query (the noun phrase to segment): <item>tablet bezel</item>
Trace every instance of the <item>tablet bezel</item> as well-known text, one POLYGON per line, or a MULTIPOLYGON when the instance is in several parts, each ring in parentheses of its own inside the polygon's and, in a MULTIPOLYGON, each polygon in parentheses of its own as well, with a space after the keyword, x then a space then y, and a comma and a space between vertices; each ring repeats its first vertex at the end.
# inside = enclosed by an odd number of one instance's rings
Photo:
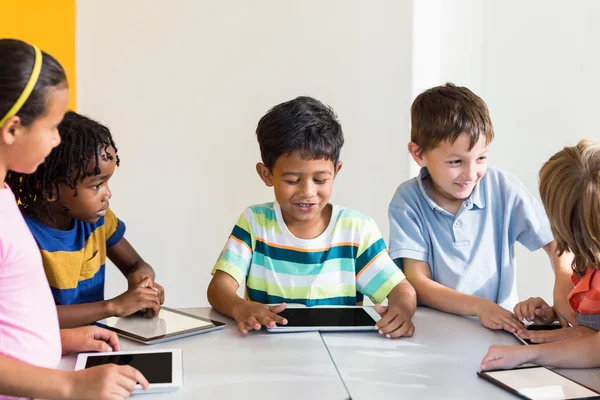
POLYGON ((158 349, 154 350, 143 350, 127 351, 109 352, 87 353, 80 353, 78 355, 74 371, 86 369, 86 364, 89 357, 122 355, 160 353, 172 353, 172 379, 171 383, 151 383, 148 390, 144 390, 139 384, 136 384, 133 394, 140 393, 153 393, 171 391, 175 391, 183 386, 183 368, 182 349, 158 349))
POLYGON ((543 366, 533 365, 535 366, 530 366, 508 369, 498 369, 486 371, 480 371, 476 374, 481 378, 513 394, 517 396, 522 399, 529 400, 534 400, 524 395, 517 390, 499 381, 495 378, 489 375, 487 373, 506 371, 511 371, 536 368, 541 368, 545 369, 570 381, 597 394, 596 396, 591 397, 571 398, 565 400, 585 400, 587 399, 592 400, 596 400, 600 399, 600 393, 593 389, 570 378, 559 373, 552 369, 543 366))
POLYGON ((332 331, 338 332, 367 331, 371 331, 375 332, 374 326, 382 317, 375 311, 374 307, 364 306, 316 306, 314 307, 299 307, 293 309, 302 309, 313 310, 322 309, 345 308, 343 309, 352 308, 361 308, 374 320, 374 324, 371 326, 293 326, 277 325, 274 327, 266 327, 267 331, 275 333, 292 332, 308 332, 319 331, 323 332, 332 331))
POLYGON ((119 335, 138 342, 146 344, 153 344, 162 341, 166 341, 170 339, 175 339, 181 337, 190 336, 194 333, 199 333, 203 331, 209 331, 224 328, 226 324, 215 320, 204 318, 191 314, 167 307, 162 306, 160 310, 167 310, 167 311, 182 315, 205 322, 209 322, 213 324, 213 326, 204 326, 175 332, 163 335, 156 336, 148 338, 114 327, 109 326, 98 321, 93 324, 109 330, 113 331, 119 335))

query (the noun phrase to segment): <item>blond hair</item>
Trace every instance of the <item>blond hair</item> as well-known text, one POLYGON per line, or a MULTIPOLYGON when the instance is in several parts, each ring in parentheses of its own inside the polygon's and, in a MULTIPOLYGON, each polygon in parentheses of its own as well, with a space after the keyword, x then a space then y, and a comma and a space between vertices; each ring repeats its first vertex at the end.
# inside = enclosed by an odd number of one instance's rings
POLYGON ((593 140, 582 140, 576 146, 566 147, 551 157, 542 167, 539 174, 541 198, 549 218, 560 255, 569 250, 575 255, 572 267, 574 272, 580 275, 584 275, 587 268, 598 269, 600 262, 600 144, 593 140))

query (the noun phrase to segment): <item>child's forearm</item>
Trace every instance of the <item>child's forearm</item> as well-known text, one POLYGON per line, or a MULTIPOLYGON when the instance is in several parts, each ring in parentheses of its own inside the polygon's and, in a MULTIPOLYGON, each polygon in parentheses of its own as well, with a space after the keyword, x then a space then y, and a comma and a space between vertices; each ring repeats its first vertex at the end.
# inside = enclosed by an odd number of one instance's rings
POLYGON ((102 319, 115 315, 114 308, 111 300, 107 300, 98 302, 72 305, 61 305, 57 306, 58 315, 60 328, 73 328, 87 325, 102 319))
POLYGON ((70 383, 68 377, 68 372, 37 367, 2 355, 0 355, 0 394, 18 397, 54 399, 65 399, 69 397, 70 383))
POLYGON ((600 366, 600 332, 593 335, 547 344, 543 344, 532 346, 523 346, 523 351, 527 352, 527 362, 553 367, 572 368, 588 368, 600 366))
POLYGON ((416 293, 414 289, 406 279, 395 286, 389 294, 388 297, 388 305, 395 305, 406 311, 410 313, 411 316, 415 314, 417 301, 416 300, 416 293))
POLYGON ((480 310, 491 301, 479 297, 465 294, 442 285, 430 279, 424 278, 415 282, 411 282, 416 291, 420 303, 427 306, 449 313, 465 316, 479 316, 480 310))
POLYGON ((235 318, 235 311, 241 307, 248 305, 247 301, 239 297, 236 292, 237 288, 233 287, 230 283, 217 281, 213 279, 209 285, 207 293, 208 300, 212 307, 221 313, 232 318, 235 318))

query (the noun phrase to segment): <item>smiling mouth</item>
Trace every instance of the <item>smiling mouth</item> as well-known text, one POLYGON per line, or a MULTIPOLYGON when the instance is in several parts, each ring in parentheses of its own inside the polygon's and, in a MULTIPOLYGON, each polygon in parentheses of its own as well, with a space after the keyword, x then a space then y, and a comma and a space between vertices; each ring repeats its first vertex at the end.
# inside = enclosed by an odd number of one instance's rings
POLYGON ((307 209, 312 208, 310 207, 317 205, 314 203, 295 203, 296 206, 302 209, 307 209))

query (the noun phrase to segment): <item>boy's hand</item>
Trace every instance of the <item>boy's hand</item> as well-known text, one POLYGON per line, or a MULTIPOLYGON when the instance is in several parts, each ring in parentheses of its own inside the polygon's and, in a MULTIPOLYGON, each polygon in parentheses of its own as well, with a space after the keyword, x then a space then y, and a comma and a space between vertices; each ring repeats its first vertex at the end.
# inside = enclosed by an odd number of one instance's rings
POLYGON ((72 329, 61 329, 60 333, 61 337, 63 355, 74 353, 93 351, 100 352, 120 351, 118 336, 113 332, 94 325, 72 329))
POLYGON ((524 329, 523 323, 516 318, 514 314, 495 303, 488 300, 485 300, 479 310, 477 315, 479 318, 481 323, 484 327, 496 330, 503 329, 510 332, 515 333, 520 330, 524 329))
POLYGON ((377 303, 374 308, 382 317, 375 326, 376 330, 387 338, 410 337, 414 335, 415 327, 412 323, 410 313, 396 305, 383 306, 377 303))
POLYGON ((151 281, 152 284, 149 286, 157 291, 159 297, 160 305, 164 304, 165 292, 164 288, 159 284, 155 281, 152 278, 148 273, 141 271, 137 271, 128 275, 127 279, 128 281, 128 287, 131 288, 137 285, 143 281, 148 277, 151 281))
POLYGON ((539 344, 556 342, 559 341, 596 334, 598 331, 594 329, 583 326, 577 326, 571 327, 547 331, 521 330, 517 332, 518 336, 524 339, 528 339, 533 343, 539 344))
POLYGON ((243 334, 246 335, 249 330, 260 330, 262 326, 274 327, 276 323, 283 325, 287 325, 287 320, 277 314, 284 310, 287 307, 286 302, 276 306, 270 306, 262 304, 252 303, 247 302, 244 306, 240 307, 234 312, 233 316, 237 323, 238 330, 243 334))
POLYGON ((546 303, 541 297, 533 297, 517 304, 514 309, 514 314, 519 321, 527 320, 527 321, 536 323, 547 324, 556 321, 557 316, 553 308, 546 303))
POLYGON ((529 361, 526 356, 527 351, 527 347, 521 346, 500 346, 494 345, 489 348, 488 352, 483 359, 480 366, 481 370, 508 369, 516 367, 529 361))
POLYGON ((160 312, 160 302, 158 293, 156 289, 152 287, 153 283, 149 276, 140 281, 137 285, 130 287, 128 291, 115 298, 110 300, 111 307, 113 315, 119 317, 125 317, 133 314, 139 311, 143 311, 145 317, 152 317, 160 312))
POLYGON ((122 399, 130 397, 131 392, 135 389, 136 381, 146 390, 149 384, 146 378, 136 369, 128 365, 121 366, 114 364, 108 364, 78 371, 73 373, 69 383, 67 398, 84 400, 101 399, 122 399))

